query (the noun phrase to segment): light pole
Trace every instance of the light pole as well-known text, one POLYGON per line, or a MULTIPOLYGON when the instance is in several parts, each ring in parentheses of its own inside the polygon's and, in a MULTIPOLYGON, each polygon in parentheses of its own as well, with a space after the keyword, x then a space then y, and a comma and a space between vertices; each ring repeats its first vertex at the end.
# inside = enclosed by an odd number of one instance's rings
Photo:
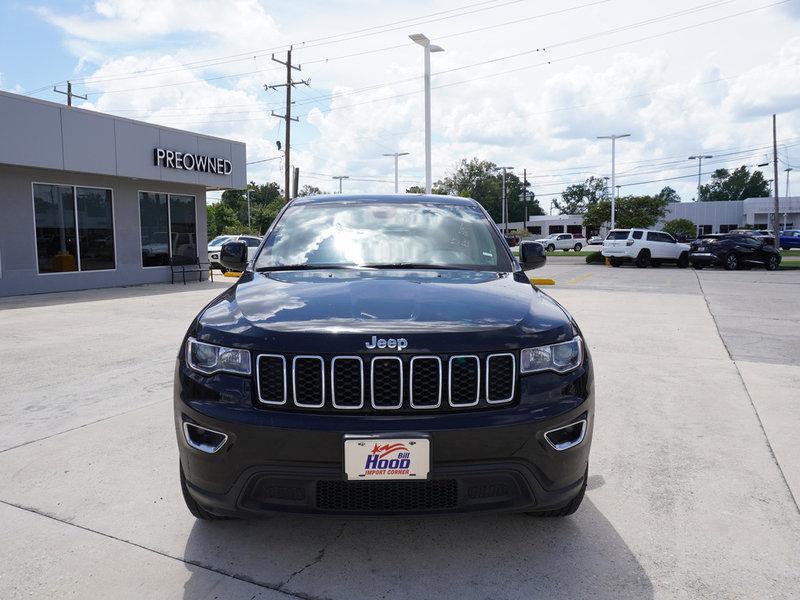
POLYGON ((787 167, 787 168, 783 170, 786 172, 786 182, 785 195, 788 199, 790 197, 789 186, 790 178, 789 180, 789 175, 792 170, 795 170, 791 167, 787 167))
POLYGON ((700 199, 701 178, 702 174, 701 170, 702 168, 702 159, 709 159, 713 158, 713 155, 694 155, 689 157, 688 156, 688 160, 698 160, 698 174, 697 197, 697 201, 701 200, 700 199))
POLYGON ((625 133, 627 134, 613 134, 605 136, 598 136, 597 139, 610 139, 612 142, 612 164, 611 187, 612 202, 611 203, 611 229, 615 229, 615 210, 616 206, 615 189, 615 148, 616 140, 621 138, 630 137, 631 134, 625 133))
POLYGON ((399 193, 398 176, 398 160, 400 156, 408 155, 411 153, 405 152, 398 152, 394 153, 386 153, 382 155, 388 157, 394 157, 394 188, 395 194, 399 193))
POLYGON ((426 180, 426 193, 431 195, 432 191, 431 139, 431 94, 430 71, 430 52, 444 52, 443 48, 437 45, 432 45, 427 37, 422 34, 411 34, 410 39, 424 48, 424 77, 425 99, 425 158, 426 180))
POLYGON ((503 230, 504 234, 508 232, 508 216, 506 194, 506 175, 507 171, 511 171, 515 168, 512 166, 505 166, 501 167, 496 167, 496 170, 502 171, 502 218, 504 226, 503 230))
POLYGON ((342 180, 345 179, 349 179, 349 176, 344 175, 340 175, 338 176, 333 176, 332 179, 337 180, 338 178, 339 184, 339 194, 342 194, 342 180))
POLYGON ((250 195, 251 191, 252 190, 248 189, 246 190, 247 208, 248 229, 250 229, 251 225, 251 210, 250 195))

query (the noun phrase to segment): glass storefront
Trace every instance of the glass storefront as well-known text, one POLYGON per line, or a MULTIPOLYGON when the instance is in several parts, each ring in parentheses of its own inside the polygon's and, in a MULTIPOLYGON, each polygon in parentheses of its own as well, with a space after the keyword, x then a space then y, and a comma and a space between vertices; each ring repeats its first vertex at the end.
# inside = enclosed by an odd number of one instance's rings
POLYGON ((148 192, 139 192, 139 202, 141 230, 142 264, 145 267, 169 265, 171 260, 173 264, 192 263, 197 260, 197 241, 195 196, 148 192))

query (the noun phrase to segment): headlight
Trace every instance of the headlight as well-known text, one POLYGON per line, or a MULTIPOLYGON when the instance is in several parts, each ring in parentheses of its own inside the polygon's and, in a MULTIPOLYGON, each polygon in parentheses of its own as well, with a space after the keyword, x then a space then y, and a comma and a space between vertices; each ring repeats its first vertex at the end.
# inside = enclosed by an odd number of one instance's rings
POLYGON ((573 370, 581 365, 583 356, 582 341, 580 337, 575 337, 572 341, 521 350, 520 369, 522 373, 531 373, 551 370, 562 374, 573 370))
POLYGON ((224 372, 245 375, 251 375, 250 351, 225 347, 204 343, 189 337, 187 342, 186 357, 188 365, 196 371, 208 375, 218 372, 224 372))

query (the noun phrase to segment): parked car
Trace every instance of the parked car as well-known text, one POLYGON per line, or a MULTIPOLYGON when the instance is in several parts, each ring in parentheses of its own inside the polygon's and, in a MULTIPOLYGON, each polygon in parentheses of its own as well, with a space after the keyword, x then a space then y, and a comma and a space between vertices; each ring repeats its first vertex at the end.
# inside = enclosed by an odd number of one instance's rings
POLYGON ((740 235, 745 235, 759 239, 763 240, 771 245, 774 244, 774 236, 772 230, 744 229, 736 229, 728 232, 729 234, 740 235))
POLYGON ((174 390, 174 421, 179 450, 180 482, 187 507, 197 519, 264 516, 275 512, 324 514, 333 516, 442 514, 505 511, 560 517, 577 511, 585 492, 594 413, 592 362, 580 328, 563 307, 531 283, 525 271, 543 265, 547 257, 541 244, 523 240, 518 262, 486 211, 473 199, 443 196, 318 195, 292 199, 273 224, 253 262, 248 262, 246 243, 234 240, 223 245, 221 259, 226 268, 245 271, 238 281, 205 307, 190 324, 177 359, 174 390))
POLYGON ((553 234, 535 241, 543 245, 548 252, 552 252, 556 250, 560 250, 567 251, 572 250, 579 252, 586 243, 584 236, 577 234, 561 233, 557 234, 553 234))
POLYGON ((665 232, 640 229, 617 229, 610 232, 603 243, 602 255, 608 258, 611 266, 617 267, 626 262, 633 262, 638 268, 656 267, 663 263, 676 263, 678 267, 685 268, 689 266, 689 257, 690 245, 679 243, 669 234, 665 232))
POLYGON ((788 250, 796 248, 800 248, 800 230, 789 230, 781 232, 780 238, 780 245, 781 249, 788 250))
POLYGON ((504 237, 509 247, 513 247, 517 246, 520 242, 520 240, 519 236, 507 234, 505 234, 504 237))
POLYGON ((225 235, 218 236, 209 242, 208 247, 208 258, 212 268, 220 269, 224 273, 228 271, 220 262, 220 251, 223 244, 232 241, 240 240, 245 242, 248 248, 248 256, 251 261, 261 242, 261 238, 250 235, 225 235))
POLYGON ((734 270, 754 265, 762 265, 768 270, 778 269, 781 259, 780 253, 776 251, 774 247, 763 240, 749 235, 733 234, 719 234, 714 236, 705 236, 693 243, 690 254, 690 260, 693 267, 699 269, 709 266, 721 265, 727 270, 734 270))
POLYGON ((588 243, 590 245, 602 245, 603 241, 603 239, 601 236, 597 235, 598 236, 593 236, 589 238, 588 243))

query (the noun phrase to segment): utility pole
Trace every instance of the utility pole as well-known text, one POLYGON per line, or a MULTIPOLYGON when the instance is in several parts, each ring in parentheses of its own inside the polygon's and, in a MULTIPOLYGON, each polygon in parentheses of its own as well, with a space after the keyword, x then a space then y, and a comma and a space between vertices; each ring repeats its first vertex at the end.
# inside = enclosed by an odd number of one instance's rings
POLYGON ((292 76, 292 70, 301 71, 300 65, 292 65, 292 49, 291 45, 287 51, 287 58, 285 62, 278 59, 272 53, 272 60, 282 65, 286 66, 286 83, 282 84, 265 85, 265 90, 275 90, 280 87, 286 87, 286 109, 284 115, 275 114, 275 110, 271 111, 271 115, 282 119, 286 122, 284 151, 285 157, 284 164, 285 194, 287 202, 290 198, 290 184, 291 174, 290 151, 290 141, 291 121, 297 122, 300 119, 291 116, 291 107, 292 103, 291 96, 292 89, 297 85, 310 85, 310 79, 297 81, 293 81, 292 76))
POLYGON ((612 164, 611 187, 612 202, 611 203, 611 229, 615 229, 615 210, 616 206, 615 187, 615 144, 617 139, 628 137, 632 134, 613 134, 605 136, 598 136, 598 139, 610 139, 612 142, 612 164))
POLYGON ((400 156, 405 156, 411 154, 408 152, 397 152, 393 153, 386 153, 382 156, 390 157, 394 157, 394 188, 395 194, 399 193, 398 165, 398 160, 400 156))
POLYGON ((698 160, 698 178, 697 193, 696 200, 698 201, 700 200, 701 180, 702 173, 701 172, 703 159, 709 159, 713 158, 713 155, 695 155, 688 157, 688 160, 698 160))
POLYGON ((502 218, 504 226, 503 234, 508 233, 508 215, 506 193, 506 172, 514 169, 514 166, 504 166, 502 167, 496 167, 496 170, 502 170, 502 218))
POLYGON ((53 87, 53 91, 57 93, 62 94, 67 96, 67 104, 70 108, 72 105, 72 98, 75 97, 81 99, 87 100, 87 96, 83 96, 76 94, 72 92, 72 85, 69 80, 67 83, 67 91, 58 90, 56 86, 53 87))
POLYGON ((778 163, 777 142, 777 137, 776 114, 773 114, 773 156, 774 178, 775 185, 774 190, 774 227, 773 232, 774 244, 775 250, 780 250, 780 230, 779 197, 778 163))
POLYGON ((425 157, 426 179, 426 194, 432 194, 432 170, 431 147, 431 85, 430 62, 430 54, 433 52, 444 52, 443 48, 437 45, 432 45, 429 39, 423 34, 413 34, 409 36, 411 40, 423 47, 424 51, 424 74, 425 108, 425 157))
POLYGON ((527 184, 528 186, 527 177, 527 171, 525 167, 523 170, 523 193, 524 215, 524 222, 523 227, 527 232, 528 224, 528 215, 527 192, 527 184))
POLYGON ((251 203, 250 198, 251 190, 247 188, 246 192, 247 206, 247 219, 248 229, 250 229, 251 225, 251 203))
POLYGON ((343 175, 339 175, 337 176, 333 176, 332 179, 337 180, 338 178, 339 184, 339 194, 342 194, 342 180, 345 179, 349 179, 349 176, 343 175))

